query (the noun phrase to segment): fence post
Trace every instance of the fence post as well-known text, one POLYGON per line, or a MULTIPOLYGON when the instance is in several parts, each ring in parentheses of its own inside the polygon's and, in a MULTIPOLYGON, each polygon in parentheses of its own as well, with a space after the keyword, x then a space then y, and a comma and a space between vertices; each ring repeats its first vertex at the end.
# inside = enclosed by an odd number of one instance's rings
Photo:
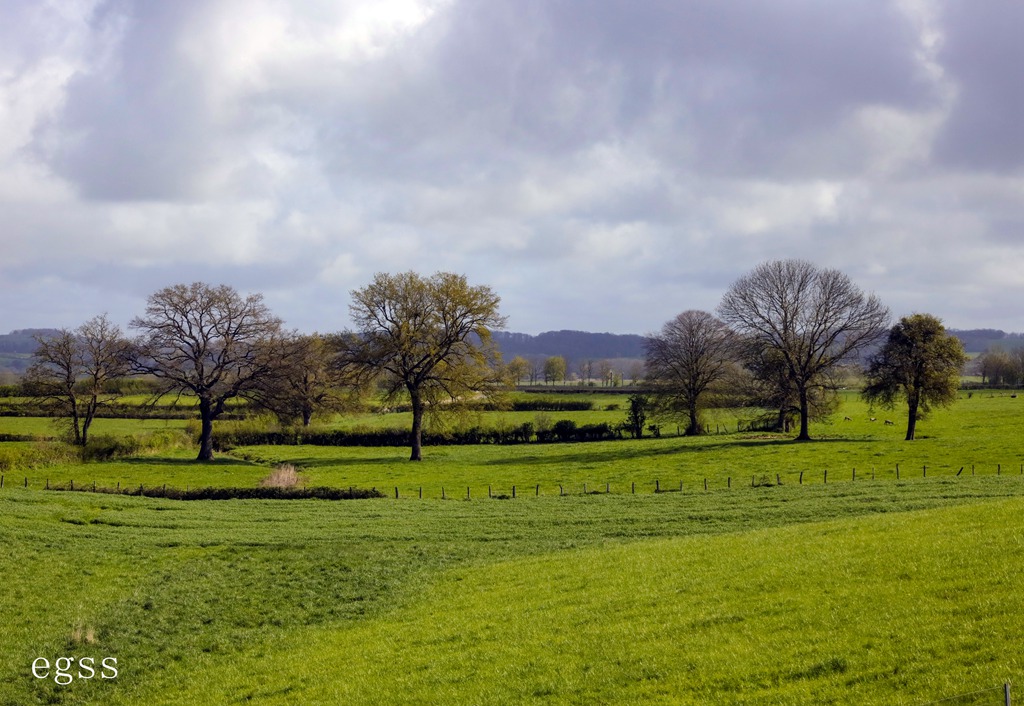
POLYGON ((895 468, 896 474, 896 479, 899 480, 900 478, 899 466, 897 463, 895 468))
POLYGON ((467 500, 469 500, 471 498, 470 487, 467 487, 467 500))
POLYGON ((781 481, 780 476, 777 472, 776 477, 776 481, 777 479, 776 485, 781 485, 781 481))
POLYGON ((421 485, 419 488, 419 499, 422 499, 423 494, 423 490, 421 485))
POLYGON ((631 493, 635 495, 635 482, 632 482, 631 485, 631 493))
POLYGON ((515 499, 516 497, 516 487, 514 484, 512 487, 512 498, 515 499))
POLYGON ((926 465, 923 465, 923 477, 926 477, 926 465))
POLYGON ((852 481, 855 481, 856 479, 856 468, 854 467, 852 471, 852 481))
POLYGON ((27 477, 25 477, 24 482, 24 486, 26 489, 28 485, 27 481, 27 477))
POLYGON ((536 496, 539 497, 539 484, 537 484, 536 487, 536 496))
POLYGON ((731 488, 731 477, 730 475, 727 479, 727 487, 730 488, 731 488))
POLYGON ((707 478, 704 478, 704 490, 706 491, 708 488, 708 483, 707 478))
POLYGON ((564 496, 564 490, 562 485, 560 484, 559 483, 560 496, 564 496))
POLYGON ((827 484, 827 474, 828 472, 826 468, 824 471, 824 484, 827 484))
POLYGON ((1004 700, 1005 706, 1011 706, 1011 698, 1010 685, 1007 681, 1004 685, 1004 700))
POLYGON ((442 487, 441 489, 442 493, 442 500, 446 499, 445 496, 445 490, 443 486, 442 487))
POLYGON ((610 483, 606 483, 606 494, 610 494, 610 483))
POLYGON ((656 489, 655 493, 660 492, 660 481, 656 479, 656 489))
POLYGON ((997 475, 1001 475, 1001 464, 997 464, 997 475))
POLYGON ((488 485, 488 497, 491 498, 492 496, 491 485, 488 485))
POLYGON ((800 471, 799 480, 799 484, 801 484, 802 486, 804 472, 802 471, 800 471))
POLYGON ((399 490, 397 486, 395 488, 395 498, 398 499, 399 497, 399 490))
POLYGON ((755 475, 752 475, 751 488, 755 487, 755 475))

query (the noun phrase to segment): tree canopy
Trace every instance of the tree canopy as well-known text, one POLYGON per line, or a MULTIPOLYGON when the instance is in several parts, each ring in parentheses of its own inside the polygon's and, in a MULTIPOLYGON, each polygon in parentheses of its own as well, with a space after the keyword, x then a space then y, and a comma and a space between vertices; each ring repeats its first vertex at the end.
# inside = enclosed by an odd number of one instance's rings
POLYGON ((128 373, 128 344, 120 328, 111 322, 105 314, 93 318, 74 330, 61 329, 54 335, 37 335, 38 346, 33 356, 33 363, 26 373, 26 387, 57 416, 67 421, 73 443, 83 446, 87 444, 91 425, 99 409, 113 402, 119 395, 109 384, 128 373))
POLYGON ((371 375, 381 382, 390 397, 407 393, 412 408, 413 418, 410 440, 411 450, 410 461, 422 459, 422 428, 424 412, 429 408, 436 411, 443 405, 480 391, 487 391, 499 383, 498 354, 491 341, 491 329, 504 327, 506 319, 498 313, 500 299, 488 286, 471 286, 464 275, 440 272, 426 278, 412 271, 398 274, 377 273, 370 284, 353 292, 350 313, 357 330, 342 338, 344 365, 360 376, 371 375))
POLYGON ((197 396, 201 422, 199 460, 213 459, 212 422, 223 413, 229 400, 254 394, 262 381, 275 374, 281 362, 280 355, 281 321, 270 313, 260 294, 241 295, 229 285, 212 286, 198 281, 189 285, 179 284, 159 290, 148 298, 145 315, 132 320, 131 327, 141 331, 133 346, 132 365, 136 372, 154 376, 163 383, 160 394, 189 392, 197 396))
POLYGON ((720 317, 745 339, 745 345, 756 357, 778 358, 781 384, 791 387, 799 408, 800 420, 799 440, 809 440, 808 424, 814 392, 836 385, 830 376, 845 361, 849 360, 884 334, 889 316, 888 310, 876 296, 864 294, 845 274, 833 269, 820 269, 807 261, 791 259, 766 262, 735 282, 726 293, 718 309, 720 317))
POLYGON ((700 435, 702 428, 699 418, 699 412, 711 388, 725 378, 736 355, 735 336, 722 321, 704 311, 688 310, 665 323, 660 332, 648 338, 645 381, 655 392, 658 413, 668 416, 681 416, 686 419, 686 435, 700 435))
POLYGON ((947 406, 957 400, 961 371, 968 359, 958 338, 946 333, 940 319, 930 314, 915 314, 902 318, 889 332, 887 340, 880 350, 871 358, 866 375, 867 383, 862 395, 870 402, 892 407, 899 398, 905 399, 908 406, 908 419, 906 440, 915 440, 916 422, 927 413, 933 405, 947 406))

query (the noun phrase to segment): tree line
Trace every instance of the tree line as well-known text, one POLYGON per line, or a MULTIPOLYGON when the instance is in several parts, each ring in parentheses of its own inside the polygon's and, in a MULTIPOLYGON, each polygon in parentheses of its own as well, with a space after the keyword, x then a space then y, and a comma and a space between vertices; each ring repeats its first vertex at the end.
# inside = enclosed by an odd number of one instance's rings
MULTIPOLYGON (((504 389, 525 376, 520 360, 502 363, 491 333, 507 323, 499 311, 500 299, 489 286, 470 285, 464 275, 440 272, 430 275, 378 273, 367 286, 351 291, 350 315, 355 328, 337 333, 305 335, 286 330, 258 293, 244 296, 229 286, 197 283, 168 286, 150 295, 143 314, 130 320, 131 338, 102 314, 76 328, 41 337, 24 385, 68 424, 73 441, 84 446, 97 411, 119 397, 111 381, 136 374, 155 382, 153 402, 168 395, 195 397, 200 418, 199 461, 213 458, 213 424, 236 399, 307 426, 314 413, 346 409, 369 390, 381 393, 385 404, 407 404, 412 412, 410 460, 421 460, 424 414, 504 389)), ((965 357, 957 339, 946 334, 937 318, 919 313, 888 329, 889 312, 874 295, 866 295, 845 275, 798 259, 764 263, 731 285, 715 314, 690 310, 682 313, 648 339, 643 377, 654 416, 684 418, 688 434, 701 433, 700 411, 713 404, 757 406, 773 416, 778 429, 799 423, 798 440, 809 440, 809 420, 831 410, 844 370, 858 362, 858 355, 888 334, 888 338, 865 368, 867 398, 887 406, 905 398, 910 416, 907 438, 913 439, 914 422, 932 405, 949 403, 965 357)), ((642 434, 646 396, 630 399, 631 422, 642 434)), ((555 355, 544 362, 547 379, 565 378, 565 360, 555 355)))

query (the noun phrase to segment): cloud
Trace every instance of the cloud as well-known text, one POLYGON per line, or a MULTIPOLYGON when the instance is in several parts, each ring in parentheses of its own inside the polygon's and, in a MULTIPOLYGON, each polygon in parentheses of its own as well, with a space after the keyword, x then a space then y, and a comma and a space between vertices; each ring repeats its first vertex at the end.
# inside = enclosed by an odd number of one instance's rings
POLYGON ((1024 51, 1017 30, 1024 22, 1024 6, 1012 0, 994 0, 986 3, 943 2, 944 41, 940 54, 942 64, 950 80, 955 83, 957 94, 955 107, 937 145, 937 156, 945 163, 954 167, 971 170, 1017 171, 1024 165, 1024 135, 1019 127, 1024 113, 1024 89, 1014 68, 1024 62, 1024 51))
POLYGON ((1024 221, 1018 173, 1024 147, 1014 122, 1022 95, 1013 71, 1020 50, 1011 35, 1022 11, 1008 1, 968 6, 936 0, 880 0, 825 5, 815 0, 567 3, 542 0, 374 0, 290 2, 279 0, 88 1, 46 4, 10 1, 0 31, 0 216, 4 225, 1 283, 33 303, 17 314, 21 326, 76 323, 116 304, 125 323, 157 287, 202 279, 262 292, 292 326, 324 330, 344 326, 348 293, 380 271, 458 271, 499 291, 512 329, 654 330, 684 308, 713 309, 729 283, 765 259, 798 256, 845 271, 899 310, 933 310, 953 325, 1021 326, 1005 302, 1024 293, 1008 264, 1024 254, 1014 235, 1024 221))

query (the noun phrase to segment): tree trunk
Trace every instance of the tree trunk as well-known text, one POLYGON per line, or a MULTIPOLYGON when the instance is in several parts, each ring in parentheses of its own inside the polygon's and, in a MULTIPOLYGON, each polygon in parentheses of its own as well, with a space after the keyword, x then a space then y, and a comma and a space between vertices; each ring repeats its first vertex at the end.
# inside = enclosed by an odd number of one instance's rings
POLYGON ((422 432, 422 423, 424 408, 423 402, 418 391, 410 391, 413 417, 413 422, 411 434, 411 450, 410 461, 421 461, 422 432))
POLYGON ((799 392, 800 400, 800 432, 796 440, 805 441, 810 440, 809 431, 809 402, 807 390, 803 387, 799 392))
POLYGON ((199 406, 201 418, 201 434, 199 444, 200 447, 197 461, 213 461, 212 431, 213 425, 213 409, 211 401, 207 399, 200 398, 199 406))
POLYGON ((72 420, 72 425, 74 436, 74 444, 77 445, 84 446, 85 444, 80 429, 80 423, 78 407, 76 398, 73 395, 70 399, 70 405, 72 420))
POLYGON ((312 411, 309 407, 303 409, 302 414, 302 421, 303 427, 309 427, 311 422, 312 411))
POLYGON ((686 436, 691 436, 700 435, 702 430, 699 423, 696 405, 690 405, 688 412, 688 418, 689 416, 688 425, 686 431, 686 436))
POLYGON ((908 395, 908 425, 905 440, 910 441, 915 439, 916 424, 918 412, 919 402, 916 395, 908 395))

